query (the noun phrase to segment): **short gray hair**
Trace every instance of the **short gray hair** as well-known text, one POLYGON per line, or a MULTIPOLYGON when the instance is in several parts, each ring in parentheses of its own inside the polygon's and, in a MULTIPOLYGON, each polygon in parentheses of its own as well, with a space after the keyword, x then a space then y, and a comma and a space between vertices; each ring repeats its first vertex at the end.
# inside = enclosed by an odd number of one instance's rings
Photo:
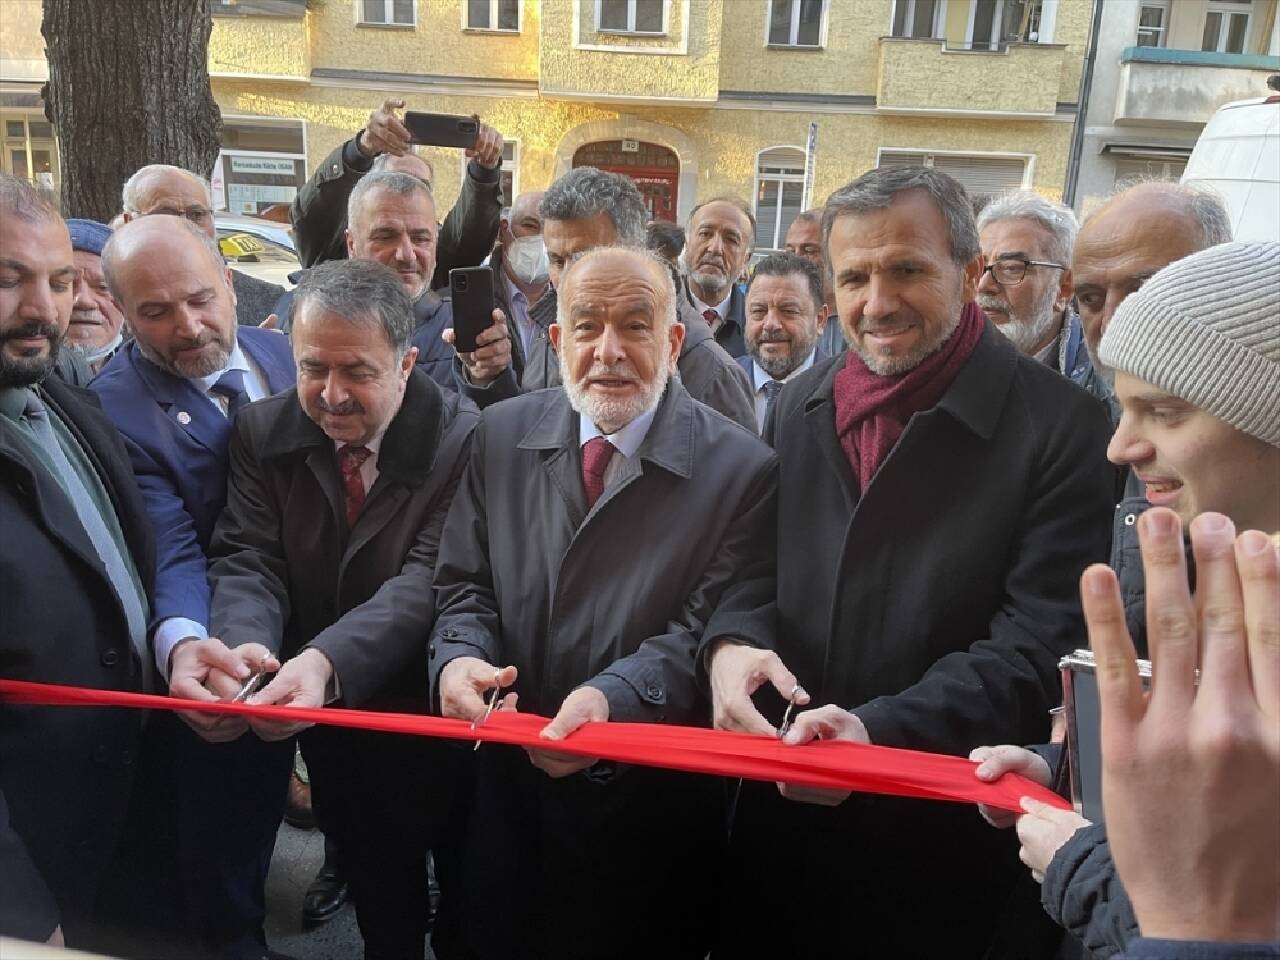
POLYGON ((208 181, 192 172, 183 168, 167 164, 150 164, 139 169, 124 183, 122 191, 122 210, 129 213, 141 213, 139 195, 145 182, 155 176, 166 174, 178 174, 200 185, 205 195, 206 203, 211 205, 212 199, 208 181))
POLYGON ((1186 215, 1196 223, 1200 231, 1200 250, 1233 241, 1230 215, 1221 196, 1207 186, 1186 184, 1154 177, 1132 177, 1123 179, 1107 201, 1089 214, 1084 221, 1086 225, 1107 209, 1117 199, 1135 189, 1150 189, 1182 206, 1186 215))
POLYGON ((989 224, 1009 220, 1026 220, 1037 224, 1050 234, 1051 239, 1047 255, 1054 261, 1069 267, 1079 224, 1074 212, 1066 206, 1049 200, 1030 190, 1021 190, 999 196, 990 201, 978 216, 976 226, 979 233, 989 224))
POLYGON ((359 259, 325 261, 303 273, 295 292, 290 309, 290 329, 296 329, 298 319, 306 304, 313 304, 326 312, 340 317, 354 327, 380 328, 388 343, 398 356, 403 356, 411 347, 416 324, 413 306, 404 287, 393 270, 376 261, 359 259))
POLYGON ((645 227, 648 216, 643 199, 634 183, 625 176, 588 166, 575 168, 554 182, 547 191, 539 207, 540 216, 545 220, 566 221, 588 219, 602 213, 614 224, 619 244, 643 248, 646 238, 645 227))
POLYGON ((831 195, 824 209, 822 228, 822 244, 829 272, 831 268, 829 240, 833 224, 839 218, 887 208, 898 194, 915 189, 925 190, 934 199, 948 226, 951 257, 956 264, 964 266, 981 253, 970 201, 962 185, 950 176, 932 168, 913 166, 892 166, 872 169, 831 195))
POLYGON ((167 216, 163 217, 146 217, 128 222, 112 232, 102 250, 100 264, 109 291, 117 301, 123 303, 118 277, 119 262, 124 255, 120 248, 127 248, 133 241, 133 235, 144 230, 154 230, 174 229, 195 240, 208 255, 220 280, 226 284, 226 263, 217 241, 184 217, 167 216))
POLYGON ((0 172, 0 216, 11 217, 32 224, 50 221, 62 221, 62 217, 48 196, 25 179, 0 172))
POLYGON ((357 215, 371 192, 380 189, 405 196, 409 196, 416 192, 421 192, 435 206, 432 192, 425 182, 418 178, 402 172, 382 170, 368 174, 356 184, 349 197, 347 209, 347 220, 349 228, 357 222, 357 215))
MULTIPOLYGON (((663 325, 662 330, 666 332, 679 321, 678 310, 678 296, 669 265, 656 253, 641 246, 618 243, 594 247, 580 253, 569 261, 561 278, 560 290, 564 289, 568 275, 579 270, 582 263, 610 253, 623 252, 651 265, 657 273, 668 281, 658 287, 667 295, 667 308, 662 314, 663 325)), ((565 298, 558 295, 556 323, 565 328, 565 298)))

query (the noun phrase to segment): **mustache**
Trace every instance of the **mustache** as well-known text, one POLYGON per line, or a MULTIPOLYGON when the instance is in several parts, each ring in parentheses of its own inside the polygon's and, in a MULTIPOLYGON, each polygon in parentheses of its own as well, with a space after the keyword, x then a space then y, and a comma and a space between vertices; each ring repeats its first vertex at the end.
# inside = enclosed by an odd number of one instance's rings
POLYGON ((869 333, 874 333, 881 330, 898 328, 910 325, 910 321, 899 318, 894 314, 874 320, 870 320, 864 317, 857 323, 857 332, 862 334, 869 333))
POLYGON ((25 325, 0 332, 0 342, 17 339, 24 339, 45 338, 53 342, 58 341, 62 334, 56 325, 39 321, 33 321, 25 325))
POLYGON ((212 330, 206 328, 197 338, 180 341, 179 346, 180 349, 196 349, 201 348, 219 339, 217 334, 212 330))
POLYGON ((984 309, 995 310, 1008 313, 1012 310, 1007 300, 990 294, 979 294, 977 298, 977 303, 980 308, 984 309))
POLYGON ((605 364, 597 363, 592 366, 584 379, 597 379, 608 378, 634 380, 639 378, 634 366, 628 361, 620 361, 614 364, 605 364))
POLYGON ((793 339, 783 331, 775 332, 764 332, 757 338, 757 342, 761 344, 768 343, 789 343, 793 339))
POLYGON ((331 405, 324 401, 323 398, 317 397, 316 405, 320 411, 334 415, 340 416, 361 414, 365 411, 361 404, 353 399, 349 399, 337 405, 331 405))

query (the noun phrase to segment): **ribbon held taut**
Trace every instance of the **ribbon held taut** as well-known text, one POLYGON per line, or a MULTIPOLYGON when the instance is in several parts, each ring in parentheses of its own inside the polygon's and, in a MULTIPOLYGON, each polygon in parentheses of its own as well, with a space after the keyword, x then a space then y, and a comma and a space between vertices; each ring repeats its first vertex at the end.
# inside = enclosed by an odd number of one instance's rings
POLYGON ((226 714, 291 722, 304 722, 375 731, 542 748, 580 756, 682 771, 830 789, 983 804, 1017 813, 1023 813, 1020 800, 1027 796, 1066 810, 1070 805, 1056 794, 1016 774, 1007 774, 991 784, 976 779, 975 763, 962 758, 831 739, 791 747, 773 737, 671 725, 605 722, 586 724, 564 740, 552 744, 538 736, 549 720, 532 714, 498 711, 476 730, 466 721, 421 715, 334 708, 311 708, 194 701, 163 696, 0 679, 0 699, 17 705, 119 707, 226 714))

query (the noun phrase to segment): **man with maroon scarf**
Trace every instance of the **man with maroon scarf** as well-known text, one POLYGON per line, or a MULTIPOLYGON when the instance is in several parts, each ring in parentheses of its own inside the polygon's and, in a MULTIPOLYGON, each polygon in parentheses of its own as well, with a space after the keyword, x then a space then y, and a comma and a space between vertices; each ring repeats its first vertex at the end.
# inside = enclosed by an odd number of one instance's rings
MULTIPOLYGON (((959 183, 930 168, 875 169, 831 196, 823 216, 823 243, 848 350, 786 384, 763 433, 780 457, 776 652, 721 640, 708 656, 717 727, 773 734, 784 704, 771 690, 761 690, 759 711, 751 698, 766 682, 801 708, 786 741, 838 738, 963 756, 991 730, 1014 738, 1048 733, 1048 710, 1061 701, 1056 661, 1084 638, 1076 581, 1084 567, 1107 554, 1113 482, 1105 459, 1106 415, 1099 402, 1052 370, 1019 354, 974 304, 983 262, 968 199, 959 183)), ((1043 955, 1008 914, 1019 870, 1016 851, 956 805, 746 783, 737 804, 731 868, 741 883, 725 897, 719 957, 836 955, 965 957, 1043 955), (759 924, 766 913, 792 923, 759 924)))

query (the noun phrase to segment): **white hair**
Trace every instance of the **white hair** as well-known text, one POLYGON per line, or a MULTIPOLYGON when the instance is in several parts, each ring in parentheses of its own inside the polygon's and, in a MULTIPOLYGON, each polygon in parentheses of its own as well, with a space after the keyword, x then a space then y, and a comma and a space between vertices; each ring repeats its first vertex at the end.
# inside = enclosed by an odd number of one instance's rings
POLYGON ((141 212, 139 206, 139 195, 143 183, 153 176, 170 173, 179 174, 200 185, 205 195, 207 205, 212 206, 211 190, 208 181, 186 169, 167 164, 150 164, 141 168, 128 178, 122 188, 122 210, 127 213, 136 214, 141 212))
POLYGON ((1030 190, 1021 190, 999 196, 986 205, 977 218, 977 228, 979 233, 992 223, 1008 220, 1026 220, 1036 223, 1047 231, 1051 238, 1047 254, 1054 262, 1070 266, 1075 240, 1080 226, 1073 211, 1064 205, 1051 201, 1030 190))

